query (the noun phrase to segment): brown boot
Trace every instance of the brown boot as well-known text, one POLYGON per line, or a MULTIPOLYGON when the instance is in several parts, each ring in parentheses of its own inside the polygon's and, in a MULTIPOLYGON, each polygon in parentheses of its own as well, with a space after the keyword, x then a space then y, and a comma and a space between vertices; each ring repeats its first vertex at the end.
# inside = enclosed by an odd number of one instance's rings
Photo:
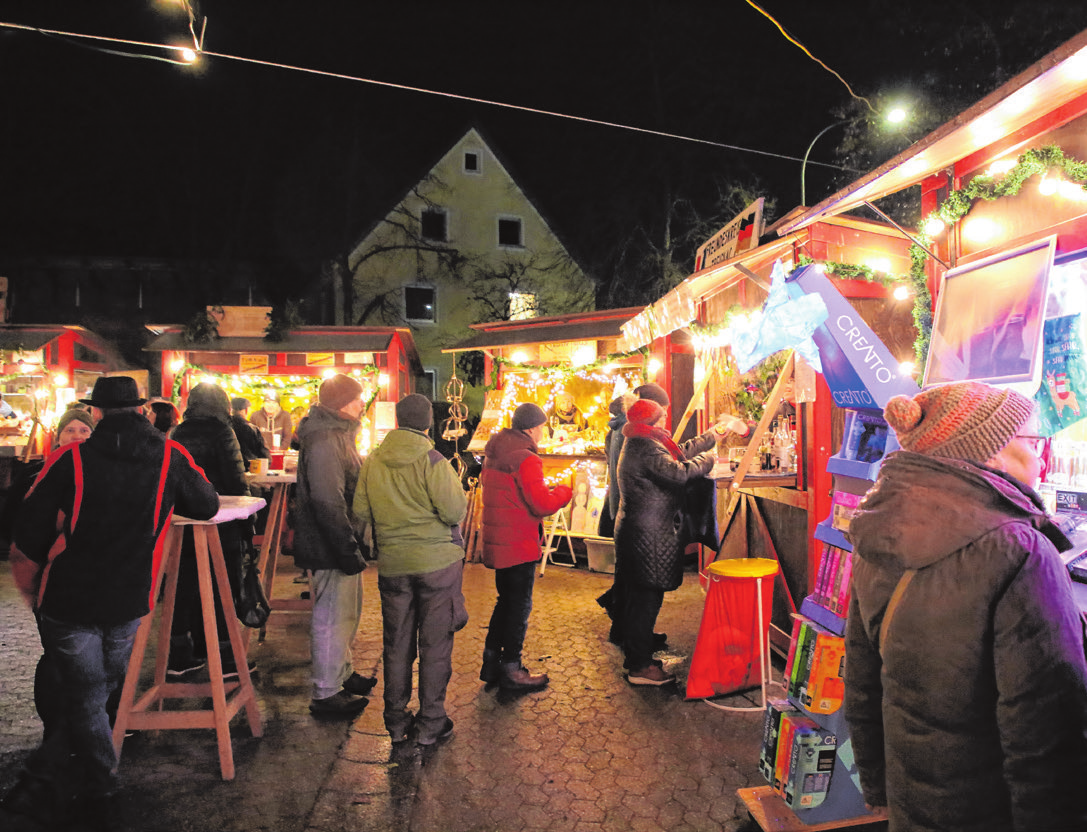
POLYGON ((549 681, 547 674, 532 675, 520 662, 502 663, 502 672, 498 683, 502 689, 524 691, 541 689, 547 685, 549 681))

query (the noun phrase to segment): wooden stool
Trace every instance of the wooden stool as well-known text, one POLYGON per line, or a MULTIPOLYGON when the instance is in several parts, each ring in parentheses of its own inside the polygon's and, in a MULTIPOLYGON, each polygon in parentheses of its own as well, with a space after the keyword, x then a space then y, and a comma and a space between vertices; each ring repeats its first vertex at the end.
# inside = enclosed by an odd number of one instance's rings
POLYGON ((263 584, 272 612, 289 611, 308 611, 312 609, 312 598, 289 598, 272 599, 272 589, 278 560, 282 547, 282 542, 287 524, 287 498, 290 485, 296 482, 297 476, 293 473, 276 472, 263 475, 256 475, 248 477, 250 484, 273 489, 263 537, 260 543, 260 552, 258 564, 263 580, 263 584))
POLYGON ((262 498, 220 496, 220 511, 209 521, 199 521, 175 515, 166 542, 161 567, 153 589, 153 597, 157 597, 164 575, 167 583, 159 622, 159 638, 152 686, 136 701, 136 691, 154 614, 150 613, 140 622, 123 687, 113 732, 114 745, 119 760, 126 730, 139 730, 211 728, 216 730, 222 779, 231 780, 235 774, 229 728, 230 719, 244 706, 252 736, 262 736, 262 723, 249 671, 241 626, 232 609, 226 610, 225 618, 233 656, 239 676, 237 681, 224 682, 221 657, 217 648, 208 650, 209 681, 190 683, 165 681, 184 527, 192 525, 205 637, 210 648, 218 643, 212 575, 221 599, 228 604, 232 594, 216 524, 251 516, 266 504, 262 498), (162 707, 165 700, 208 696, 213 700, 211 709, 165 711, 162 707))

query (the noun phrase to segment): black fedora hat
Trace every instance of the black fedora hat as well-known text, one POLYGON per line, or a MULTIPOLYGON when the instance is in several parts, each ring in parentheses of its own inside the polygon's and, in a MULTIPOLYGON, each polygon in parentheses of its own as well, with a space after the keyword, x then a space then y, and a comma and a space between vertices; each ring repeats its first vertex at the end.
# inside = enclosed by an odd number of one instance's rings
POLYGON ((148 400, 140 397, 137 383, 132 377, 124 376, 111 376, 107 377, 99 377, 96 381, 90 398, 78 400, 82 403, 103 409, 133 407, 142 405, 148 400))

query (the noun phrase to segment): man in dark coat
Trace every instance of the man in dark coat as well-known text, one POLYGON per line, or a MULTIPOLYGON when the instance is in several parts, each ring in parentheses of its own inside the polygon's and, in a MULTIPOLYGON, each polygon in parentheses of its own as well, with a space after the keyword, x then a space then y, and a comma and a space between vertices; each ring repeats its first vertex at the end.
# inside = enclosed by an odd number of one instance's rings
POLYGON ((889 830, 988 832, 995 830, 1087 830, 1087 807, 1081 790, 1087 779, 1087 671, 1082 618, 1073 597, 1070 578, 1058 554, 1069 542, 1051 521, 1033 487, 1041 473, 1040 439, 1033 402, 1017 393, 974 382, 958 382, 890 400, 883 413, 903 449, 888 456, 849 528, 855 556, 846 637, 845 711, 866 804, 889 813, 889 830))
POLYGON ((255 459, 270 459, 270 453, 265 444, 261 431, 249 421, 248 416, 251 405, 248 399, 241 397, 231 398, 231 425, 237 438, 242 455, 245 469, 249 470, 250 462, 255 459))
MULTIPOLYGON (((52 454, 25 499, 16 528, 11 558, 16 581, 36 612, 43 646, 53 657, 62 681, 65 730, 54 732, 49 742, 69 743, 82 769, 82 814, 100 829, 115 828, 116 757, 106 703, 122 684, 140 619, 151 611, 156 568, 173 511, 204 521, 214 516, 220 505, 215 490, 184 448, 163 436, 144 416, 136 382, 128 376, 98 378, 90 399, 80 400, 101 412, 94 433, 84 442, 65 445, 52 454)), ((29 772, 3 802, 6 809, 63 823, 72 784, 50 781, 56 772, 29 772)))
POLYGON ((377 681, 354 672, 351 648, 362 615, 362 572, 366 566, 352 518, 352 505, 361 462, 356 445, 364 403, 361 384, 347 375, 338 374, 324 381, 319 389, 319 403, 313 406, 299 428, 300 451, 297 475, 294 555, 297 566, 310 570, 310 584, 313 603, 311 633, 312 695, 310 710, 315 714, 354 717, 369 703, 365 697, 377 681))

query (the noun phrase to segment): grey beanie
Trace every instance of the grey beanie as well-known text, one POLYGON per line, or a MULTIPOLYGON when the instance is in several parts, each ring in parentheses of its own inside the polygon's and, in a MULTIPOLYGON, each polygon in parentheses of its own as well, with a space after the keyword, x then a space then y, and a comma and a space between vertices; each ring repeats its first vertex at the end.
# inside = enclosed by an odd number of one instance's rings
POLYGON ((395 409, 398 427, 403 428, 408 428, 426 432, 431 426, 433 419, 433 411, 431 401, 421 394, 413 393, 403 397, 396 405, 395 409))
POLYGON ((512 428, 517 430, 526 431, 538 426, 546 423, 547 418, 543 410, 537 405, 533 403, 522 403, 515 409, 511 423, 512 428))

